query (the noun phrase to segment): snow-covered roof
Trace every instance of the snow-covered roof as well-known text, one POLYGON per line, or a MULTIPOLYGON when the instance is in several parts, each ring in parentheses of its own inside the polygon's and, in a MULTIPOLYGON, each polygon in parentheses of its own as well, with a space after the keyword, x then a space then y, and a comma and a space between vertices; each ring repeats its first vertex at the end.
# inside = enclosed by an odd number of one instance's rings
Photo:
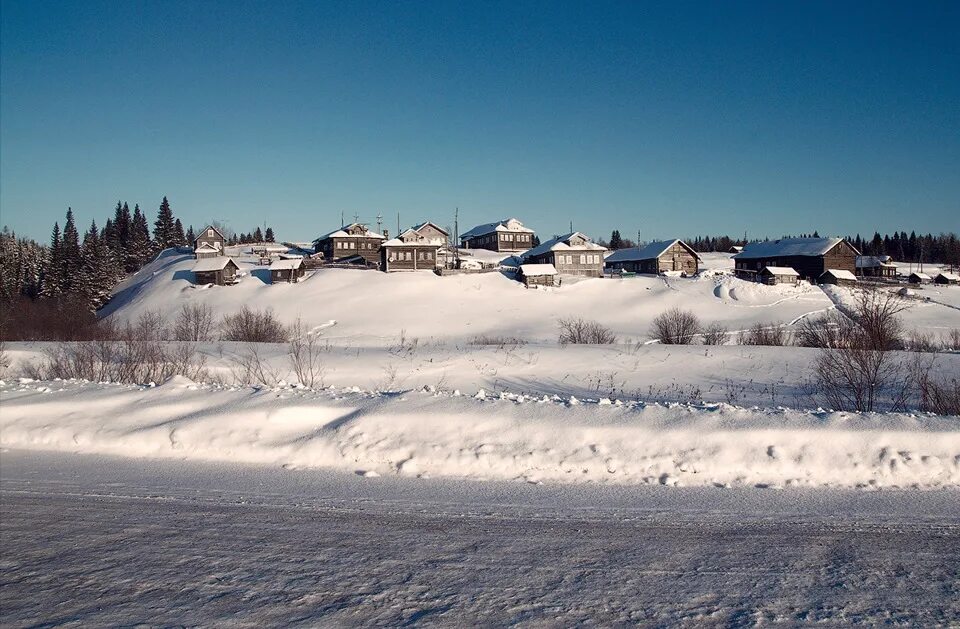
POLYGON ((209 242, 205 241, 195 248, 195 252, 204 252, 208 251, 213 252, 217 252, 221 250, 217 248, 209 242))
POLYGON ((891 268, 895 268, 895 265, 890 262, 890 256, 865 256, 861 255, 856 257, 856 264, 857 268, 877 268, 882 267, 891 268))
POLYGON ((655 241, 648 244, 641 248, 631 248, 618 250, 606 258, 605 262, 614 262, 637 261, 653 259, 657 258, 673 246, 674 244, 679 243, 691 252, 698 260, 702 260, 700 256, 678 238, 670 241, 655 241))
POLYGON ((834 269, 828 269, 821 275, 831 275, 837 279, 856 281, 857 279, 855 275, 848 270, 834 269))
POLYGON ((448 235, 447 231, 436 224, 430 221, 425 221, 409 229, 418 232, 423 228, 429 225, 433 227, 437 230, 443 233, 444 235, 448 235))
POLYGON ((541 255, 550 251, 584 251, 588 250, 593 251, 606 251, 606 248, 591 241, 589 237, 580 232, 572 232, 567 234, 553 238, 525 252, 522 257, 526 258, 541 255), (570 245, 569 242, 574 236, 579 236, 586 241, 581 245, 570 245))
POLYGON ((551 275, 556 275, 557 272, 553 264, 521 264, 520 267, 521 272, 524 276, 531 277, 551 275))
POLYGON ((407 241, 398 238, 394 238, 382 243, 381 246, 385 248, 396 247, 439 247, 440 245, 425 240, 407 241))
POLYGON ((358 236, 360 237, 384 239, 385 241, 385 236, 375 232, 364 226, 359 223, 354 223, 340 228, 322 236, 313 241, 314 243, 334 237, 357 237, 357 235, 350 234, 347 230, 359 226, 364 228, 364 232, 358 236))
POLYGON ((194 273, 201 272, 211 272, 224 269, 229 264, 237 265, 231 258, 224 256, 204 258, 197 261, 192 270, 194 273))
POLYGON ((784 275, 799 276, 799 273, 791 267, 769 266, 765 266, 763 270, 767 271, 774 275, 784 275))
POLYGON ((842 238, 830 237, 824 238, 785 238, 774 241, 756 242, 747 244, 742 251, 733 257, 738 259, 765 258, 787 256, 818 256, 823 255, 842 242, 842 238))
POLYGON ((911 273, 910 277, 914 277, 914 276, 920 279, 927 280, 933 279, 931 277, 931 276, 925 273, 921 272, 915 272, 911 273))
POLYGON ((286 259, 279 259, 271 262, 269 266, 269 270, 287 270, 296 269, 303 265, 303 258, 288 258, 286 259))
POLYGON ((477 226, 460 235, 461 240, 497 232, 534 233, 533 230, 526 227, 516 218, 509 218, 498 221, 477 226))
POLYGON ((211 229, 215 231, 220 237, 222 239, 227 240, 219 229, 212 225, 207 225, 204 229, 199 231, 194 241, 199 240, 199 238, 203 237, 206 231, 211 229))
POLYGON ((937 277, 942 277, 949 281, 953 281, 960 282, 960 275, 954 273, 944 272, 940 272, 937 277))

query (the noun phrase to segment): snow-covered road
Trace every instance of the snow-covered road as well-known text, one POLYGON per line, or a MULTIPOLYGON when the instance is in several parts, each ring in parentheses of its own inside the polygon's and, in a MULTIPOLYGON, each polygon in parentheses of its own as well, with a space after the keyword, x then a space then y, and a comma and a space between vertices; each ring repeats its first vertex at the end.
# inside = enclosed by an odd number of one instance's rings
POLYGON ((39 625, 280 625, 435 624, 464 626, 521 623, 568 625, 591 620, 603 624, 752 626, 757 623, 805 624, 825 620, 829 625, 878 624, 945 625, 960 618, 960 507, 954 491, 876 492, 548 485, 361 477, 342 473, 164 461, 146 461, 7 450, 0 457, 2 511, 0 545, 0 625, 12 627, 39 625))

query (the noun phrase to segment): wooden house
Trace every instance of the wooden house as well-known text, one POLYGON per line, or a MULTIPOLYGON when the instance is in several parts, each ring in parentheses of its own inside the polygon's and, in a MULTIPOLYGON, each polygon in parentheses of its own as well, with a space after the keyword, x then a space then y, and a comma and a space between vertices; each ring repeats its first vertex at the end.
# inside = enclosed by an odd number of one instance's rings
POLYGON ((303 258, 283 258, 271 262, 269 268, 272 283, 284 282, 295 283, 302 279, 305 273, 305 267, 303 258))
POLYGON ((785 238, 781 240, 749 243, 745 246, 742 252, 734 256, 736 276, 742 279, 757 281, 759 272, 765 267, 789 267, 797 271, 801 280, 816 281, 827 269, 846 270, 852 274, 856 273, 856 258, 859 253, 850 243, 839 238, 785 238))
POLYGON ((857 279, 853 272, 846 269, 826 269, 818 279, 818 283, 845 286, 856 285, 857 279))
POLYGON ((944 285, 956 285, 960 284, 960 275, 954 273, 944 272, 940 272, 934 279, 934 283, 944 285))
POLYGON ((385 241, 386 237, 368 229, 366 225, 359 223, 353 223, 318 238, 313 242, 316 253, 322 254, 327 262, 347 262, 352 261, 377 264, 380 258, 380 246, 385 241))
POLYGON ((432 271, 437 268, 438 254, 441 245, 429 237, 414 229, 408 229, 398 237, 387 241, 382 244, 380 250, 380 269, 385 272, 408 271, 432 271))
POLYGON ((659 274, 665 272, 679 272, 689 275, 695 275, 698 271, 701 257, 689 246, 678 238, 671 241, 656 241, 640 247, 617 250, 607 257, 604 263, 606 269, 612 271, 621 271, 646 274, 659 274))
POLYGON ((927 284, 932 282, 931 276, 925 273, 921 272, 912 272, 908 278, 908 282, 912 284, 927 284))
POLYGON ((226 240, 222 233, 214 226, 208 226, 201 231, 194 241, 194 253, 196 259, 215 257, 224 255, 224 249, 226 240))
POLYGON ((594 242, 587 236, 579 232, 572 233, 555 237, 524 253, 522 257, 524 263, 537 264, 552 264, 557 274, 563 274, 592 277, 603 277, 603 255, 608 249, 594 242))
POLYGON ((517 280, 521 281, 526 287, 543 286, 554 287, 557 271, 552 264, 521 264, 518 269, 516 276, 517 280))
POLYGON ((238 265, 230 258, 226 256, 217 256, 198 260, 192 270, 195 278, 195 283, 199 285, 206 284, 215 284, 221 286, 234 284, 238 281, 237 277, 239 269, 238 265))
POLYGON ((865 256, 861 255, 856 257, 856 275, 864 277, 874 277, 893 278, 896 276, 897 268, 890 256, 865 256))
POLYGON ((444 229, 432 222, 428 221, 408 229, 405 233, 410 232, 414 232, 422 239, 430 244, 434 244, 440 247, 446 247, 449 243, 449 233, 444 229))
POLYGON ((781 267, 767 266, 762 269, 758 275, 759 281, 767 285, 790 284, 795 285, 799 284, 799 275, 796 270, 788 267, 781 267))
POLYGON ((533 247, 535 232, 526 227, 517 218, 510 218, 495 222, 477 226, 460 235, 461 246, 470 249, 484 249, 501 252, 518 252, 525 251, 533 247))

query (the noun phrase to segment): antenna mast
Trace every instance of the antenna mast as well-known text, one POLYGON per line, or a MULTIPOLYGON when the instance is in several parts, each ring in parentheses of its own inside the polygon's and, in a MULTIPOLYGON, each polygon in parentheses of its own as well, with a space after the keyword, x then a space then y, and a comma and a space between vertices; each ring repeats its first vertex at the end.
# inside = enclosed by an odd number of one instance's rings
POLYGON ((458 215, 458 207, 455 207, 454 234, 454 240, 453 244, 454 250, 454 254, 455 268, 459 268, 459 238, 458 215))

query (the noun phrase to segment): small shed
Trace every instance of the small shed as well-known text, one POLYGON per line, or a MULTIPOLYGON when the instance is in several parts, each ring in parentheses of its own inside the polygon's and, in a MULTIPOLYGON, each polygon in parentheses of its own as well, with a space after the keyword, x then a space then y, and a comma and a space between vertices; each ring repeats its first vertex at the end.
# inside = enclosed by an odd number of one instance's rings
POLYGON ((761 282, 768 285, 786 284, 799 285, 799 273, 791 267, 766 266, 760 271, 759 276, 761 282))
POLYGON ((857 282, 857 278, 851 271, 844 269, 828 269, 819 276, 819 283, 824 284, 830 284, 844 286, 855 285, 857 282))
POLYGON ((913 272, 908 276, 908 281, 913 284, 924 284, 931 283, 932 279, 928 274, 920 272, 913 272))
POLYGON ((521 264, 517 273, 517 279, 522 282, 528 287, 535 286, 554 286, 555 279, 557 272, 553 264, 521 264))
POLYGON ((743 250, 743 246, 739 246, 735 245, 729 248, 728 253, 733 254, 738 254, 742 252, 743 250))
POLYGON ((934 279, 935 284, 950 285, 956 285, 960 284, 960 275, 954 273, 944 272, 940 272, 934 279))
POLYGON ((194 274, 196 284, 215 284, 220 286, 236 284, 238 280, 237 276, 239 269, 238 265, 231 258, 224 256, 217 256, 215 257, 205 258, 198 260, 192 271, 194 274))
POLYGON ((304 277, 305 269, 304 262, 302 258, 288 258, 275 260, 270 263, 269 269, 272 283, 284 282, 295 283, 304 277))

